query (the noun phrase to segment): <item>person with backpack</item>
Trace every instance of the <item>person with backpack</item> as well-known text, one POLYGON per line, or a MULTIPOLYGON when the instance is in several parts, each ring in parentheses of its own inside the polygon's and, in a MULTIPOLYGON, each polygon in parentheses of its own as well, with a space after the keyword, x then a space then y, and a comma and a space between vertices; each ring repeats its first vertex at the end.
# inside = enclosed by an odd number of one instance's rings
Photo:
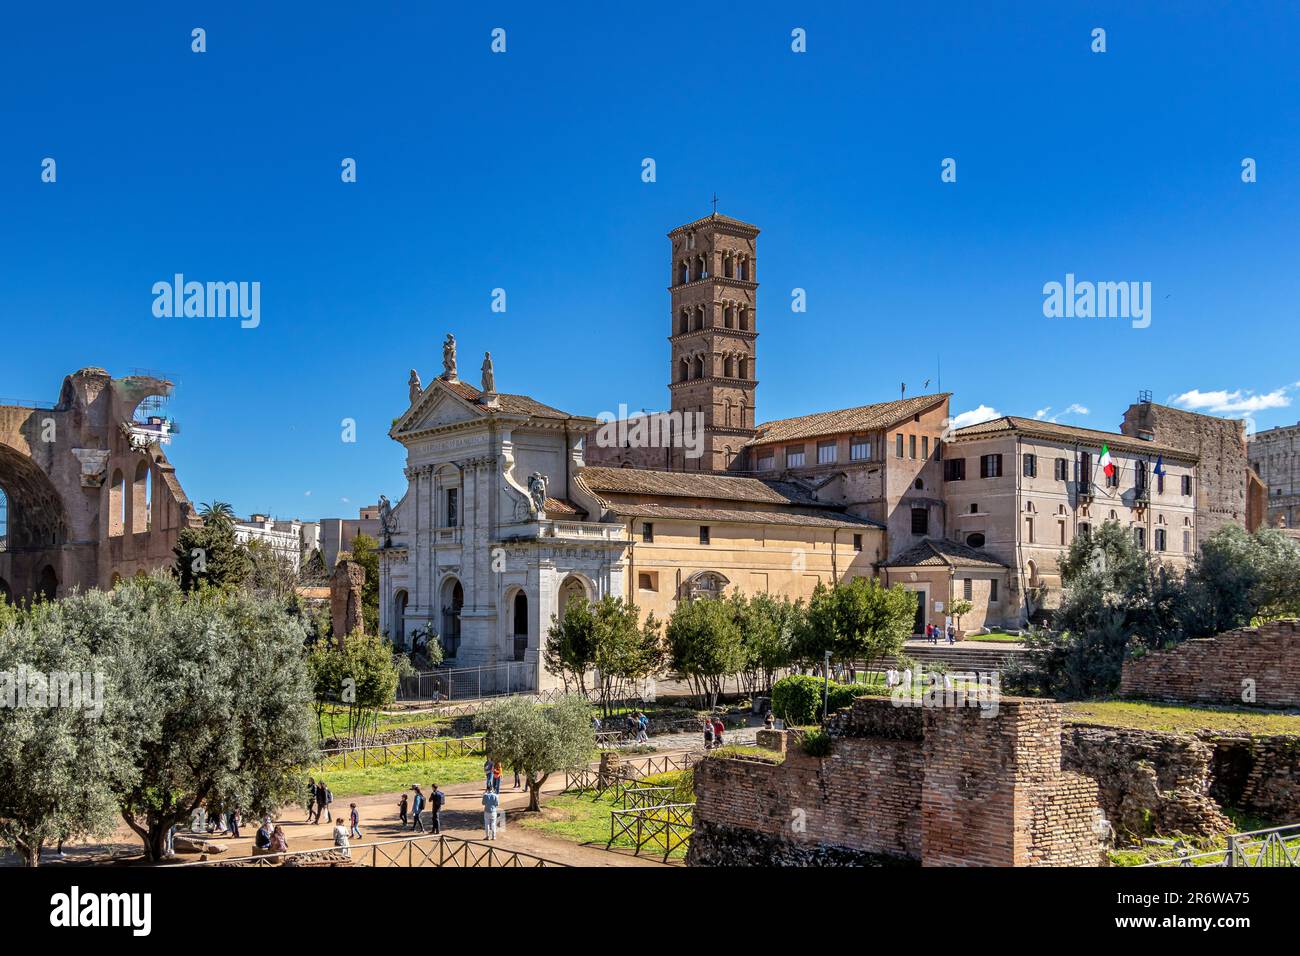
POLYGON ((349 819, 350 825, 349 835, 358 839, 362 839, 362 834, 359 828, 359 812, 355 803, 351 803, 349 819))
POLYGON ((320 824, 323 813, 329 820, 327 805, 328 788, 323 780, 316 783, 315 791, 316 811, 315 822, 320 824))
POLYGON ((440 814, 445 802, 445 793, 440 790, 436 782, 431 785, 432 787, 429 800, 430 802, 432 833, 437 834, 441 832, 440 823, 440 814))
POLYGON ((424 826, 421 817, 425 804, 425 798, 418 785, 414 785, 413 789, 415 793, 412 804, 413 820, 412 831, 425 832, 424 826))

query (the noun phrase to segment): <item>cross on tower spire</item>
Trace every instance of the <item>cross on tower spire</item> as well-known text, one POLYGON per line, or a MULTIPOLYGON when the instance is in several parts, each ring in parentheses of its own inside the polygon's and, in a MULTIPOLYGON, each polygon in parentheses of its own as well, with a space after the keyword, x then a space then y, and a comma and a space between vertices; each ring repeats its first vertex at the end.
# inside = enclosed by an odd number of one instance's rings
POLYGON ((716 192, 714 192, 712 200, 713 210, 713 215, 715 218, 717 213, 718 197, 716 196, 716 192))

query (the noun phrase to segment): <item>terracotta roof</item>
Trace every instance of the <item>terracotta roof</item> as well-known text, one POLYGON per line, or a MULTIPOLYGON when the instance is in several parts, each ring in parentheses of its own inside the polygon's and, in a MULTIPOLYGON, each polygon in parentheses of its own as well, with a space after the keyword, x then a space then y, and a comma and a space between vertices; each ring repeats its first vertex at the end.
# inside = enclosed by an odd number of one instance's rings
MULTIPOLYGON (((527 396, 502 393, 498 393, 497 397, 500 410, 508 414, 523 415, 539 418, 562 419, 585 418, 581 416, 575 416, 537 401, 527 396)), ((474 402, 484 393, 463 381, 451 382, 442 379, 443 384, 467 401, 474 402)))
POLYGON ((586 511, 577 507, 566 499, 546 497, 543 509, 549 518, 562 515, 568 516, 587 515, 586 511))
POLYGON ((884 564, 885 567, 912 567, 935 566, 967 567, 1005 568, 1007 565, 986 553, 959 543, 938 539, 925 539, 884 564))
POLYGON ((608 504, 613 513, 625 517, 659 518, 667 520, 681 520, 700 523, 721 522, 862 529, 869 528, 883 529, 883 525, 869 519, 836 512, 820 513, 809 513, 798 511, 780 511, 709 508, 653 504, 638 504, 612 502, 608 504))
POLYGON ((580 480, 592 491, 597 493, 654 495, 736 501, 823 508, 832 508, 831 504, 815 501, 794 483, 742 477, 680 472, 668 472, 634 468, 609 468, 590 466, 579 470, 580 480))
POLYGON ((1021 433, 1069 443, 1079 443, 1093 446, 1099 451, 1103 442, 1113 449, 1141 454, 1155 454, 1168 455, 1194 461, 1198 456, 1192 452, 1122 434, 1014 416, 1004 416, 989 421, 968 426, 952 431, 948 441, 986 437, 1003 433, 1021 433))
POLYGON ((714 222, 725 225, 735 226, 757 234, 760 230, 753 224, 716 212, 675 228, 667 234, 671 236, 681 231, 714 222))
POLYGON ((885 428, 899 421, 913 416, 949 398, 951 393, 937 393, 909 398, 773 421, 759 425, 755 435, 747 444, 755 445, 852 432, 863 432, 885 428))

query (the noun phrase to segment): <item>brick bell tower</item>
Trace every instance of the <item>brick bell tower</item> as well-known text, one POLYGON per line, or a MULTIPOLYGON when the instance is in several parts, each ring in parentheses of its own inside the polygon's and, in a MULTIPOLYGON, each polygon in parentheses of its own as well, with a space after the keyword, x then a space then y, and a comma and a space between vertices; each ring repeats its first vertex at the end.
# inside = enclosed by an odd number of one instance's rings
POLYGON ((754 431, 756 376, 756 240, 759 228, 717 213, 671 230, 670 328, 671 360, 671 410, 684 414, 699 413, 703 416, 703 456, 698 458, 688 457, 689 449, 674 448, 672 458, 674 470, 723 472, 731 468, 754 431))

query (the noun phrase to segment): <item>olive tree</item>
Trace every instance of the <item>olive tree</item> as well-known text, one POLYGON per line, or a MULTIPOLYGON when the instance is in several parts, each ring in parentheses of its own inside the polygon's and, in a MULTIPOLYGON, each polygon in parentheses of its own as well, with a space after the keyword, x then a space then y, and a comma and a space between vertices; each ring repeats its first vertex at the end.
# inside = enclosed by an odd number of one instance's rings
POLYGON ((552 773, 581 766, 588 761, 595 745, 590 703, 583 695, 565 694, 555 704, 545 706, 521 697, 507 698, 483 708, 476 717, 476 726, 485 733, 486 754, 507 766, 519 768, 525 778, 529 791, 528 811, 539 811, 541 788, 552 773))

